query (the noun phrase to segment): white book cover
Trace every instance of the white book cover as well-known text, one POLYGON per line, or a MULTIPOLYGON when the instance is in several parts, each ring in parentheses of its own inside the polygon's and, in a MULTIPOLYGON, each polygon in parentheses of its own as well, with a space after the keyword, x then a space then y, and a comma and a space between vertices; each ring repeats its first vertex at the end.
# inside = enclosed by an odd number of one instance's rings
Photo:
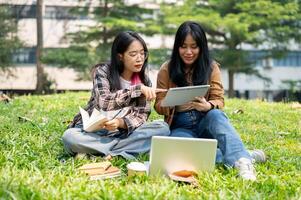
POLYGON ((121 118, 125 116, 129 111, 129 109, 130 108, 126 107, 122 109, 109 111, 101 111, 103 110, 98 111, 98 110, 94 108, 92 112, 91 116, 89 116, 89 113, 85 110, 80 107, 79 107, 82 118, 83 125, 83 129, 87 132, 93 132, 101 130, 104 127, 104 123, 111 120, 115 118, 121 118))

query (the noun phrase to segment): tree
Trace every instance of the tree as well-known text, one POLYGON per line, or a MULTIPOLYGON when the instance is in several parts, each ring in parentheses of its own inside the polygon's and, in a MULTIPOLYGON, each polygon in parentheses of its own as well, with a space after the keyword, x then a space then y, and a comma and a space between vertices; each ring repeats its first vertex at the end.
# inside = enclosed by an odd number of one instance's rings
POLYGON ((13 54, 21 45, 21 43, 17 36, 16 31, 17 33, 17 25, 16 21, 12 18, 8 7, 6 6, 0 6, 0 50, 0 72, 2 71, 3 72, 8 71, 8 67, 13 65, 13 54))
POLYGON ((180 25, 183 21, 192 20, 200 22, 206 30, 209 36, 208 39, 211 44, 217 47, 217 56, 222 64, 222 66, 228 70, 229 82, 229 97, 234 97, 234 74, 239 73, 254 74, 260 76, 257 69, 253 66, 246 51, 241 46, 248 44, 258 48, 262 44, 261 48, 276 49, 280 50, 287 47, 288 42, 293 40, 300 41, 301 24, 300 5, 295 1, 286 1, 260 0, 248 1, 226 0, 185 0, 183 5, 170 7, 162 5, 165 25, 169 30, 174 29, 180 25))
POLYGON ((287 88, 288 86, 288 90, 286 90, 286 97, 288 101, 299 101, 300 103, 301 99, 301 79, 299 80, 283 80, 282 82, 286 87, 287 88))
POLYGON ((47 54, 43 60, 45 63, 58 64, 62 67, 71 67, 85 75, 89 72, 91 65, 101 62, 105 62, 109 60, 111 46, 113 39, 117 34, 118 32, 126 30, 133 30, 148 35, 158 32, 159 29, 157 25, 153 23, 153 11, 149 9, 139 7, 138 5, 126 5, 123 0, 99 0, 99 5, 96 7, 87 7, 86 9, 80 8, 75 9, 75 13, 83 15, 87 15, 95 20, 96 24, 84 30, 67 34, 67 37, 71 40, 71 44, 69 48, 63 49, 48 50, 47 54))
POLYGON ((43 16, 42 12, 43 6, 43 0, 37 0, 37 10, 36 14, 37 28, 37 50, 36 55, 37 73, 37 78, 36 93, 41 94, 42 94, 43 90, 45 86, 46 79, 46 75, 44 73, 44 68, 41 61, 42 54, 43 48, 43 16))

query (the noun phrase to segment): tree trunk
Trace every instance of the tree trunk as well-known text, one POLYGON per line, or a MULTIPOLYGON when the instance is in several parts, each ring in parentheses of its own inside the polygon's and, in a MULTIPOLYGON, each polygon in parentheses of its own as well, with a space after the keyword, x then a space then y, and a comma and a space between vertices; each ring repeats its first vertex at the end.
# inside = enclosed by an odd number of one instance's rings
POLYGON ((229 98, 233 98, 235 97, 234 88, 234 72, 232 70, 228 70, 228 80, 229 78, 228 82, 229 80, 228 96, 229 98))
MULTIPOLYGON (((107 39, 108 41, 107 31, 107 27, 104 26, 103 31, 103 43, 106 48, 108 42, 107 39)), ((103 17, 107 17, 109 9, 108 6, 108 0, 105 0, 104 4, 103 17)))
POLYGON ((43 16, 42 12, 43 6, 43 0, 37 0, 37 4, 36 8, 37 10, 36 14, 37 28, 37 44, 36 55, 37 73, 37 78, 36 93, 38 94, 42 94, 43 90, 43 86, 45 81, 44 70, 44 68, 41 62, 41 59, 43 47, 43 22, 42 20, 43 16))

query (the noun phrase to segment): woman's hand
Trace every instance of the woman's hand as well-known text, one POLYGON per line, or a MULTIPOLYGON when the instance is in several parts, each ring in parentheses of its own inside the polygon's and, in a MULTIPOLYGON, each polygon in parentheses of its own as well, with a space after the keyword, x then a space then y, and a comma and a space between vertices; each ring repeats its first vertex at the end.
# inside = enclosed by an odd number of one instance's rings
POLYGON ((165 92, 168 90, 164 89, 157 89, 149 87, 146 86, 142 84, 141 86, 141 90, 142 94, 146 97, 146 100, 150 101, 155 99, 156 97, 156 93, 161 92, 165 92))
POLYGON ((104 129, 108 130, 109 131, 113 131, 119 128, 127 129, 126 128, 126 126, 124 120, 121 118, 115 118, 115 119, 108 121, 104 124, 104 129))
POLYGON ((203 97, 195 97, 196 101, 191 102, 191 104, 192 108, 197 110, 201 112, 206 112, 210 110, 211 110, 211 104, 203 97))
POLYGON ((118 119, 112 119, 114 120, 107 121, 104 125, 104 129, 109 130, 107 131, 112 131, 116 130, 119 126, 120 123, 118 119))

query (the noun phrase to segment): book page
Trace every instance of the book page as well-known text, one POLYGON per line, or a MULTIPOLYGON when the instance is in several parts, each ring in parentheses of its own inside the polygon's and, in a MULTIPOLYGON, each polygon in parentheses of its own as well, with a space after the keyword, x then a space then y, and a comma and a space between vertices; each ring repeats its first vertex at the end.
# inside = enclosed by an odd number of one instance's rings
POLYGON ((83 125, 83 129, 87 132, 94 132, 99 130, 103 128, 104 125, 103 125, 108 119, 103 115, 98 110, 94 108, 92 113, 90 117, 88 113, 88 112, 83 109, 80 107, 79 107, 82 118, 83 125))
POLYGON ((83 109, 80 106, 80 112, 82 116, 83 125, 83 129, 87 132, 94 132, 103 129, 104 125, 104 123, 115 118, 121 118, 128 114, 130 110, 130 107, 126 107, 121 109, 116 110, 106 111, 101 110, 99 111, 95 108, 94 108, 90 117, 89 116, 88 112, 83 109))
POLYGON ((124 108, 116 110, 106 111, 102 111, 102 114, 107 118, 111 120, 115 118, 122 118, 128 114, 130 110, 130 107, 124 107, 124 108))
POLYGON ((89 120, 88 125, 86 126, 90 126, 92 125, 96 122, 104 121, 103 122, 110 120, 106 117, 106 114, 105 116, 102 110, 101 112, 94 108, 89 120))
POLYGON ((88 112, 83 109, 80 107, 79 107, 82 118, 83 126, 84 130, 85 130, 88 123, 89 121, 89 117, 90 119, 88 112))
POLYGON ((95 119, 99 118, 101 116, 105 117, 101 114, 100 110, 99 112, 96 108, 94 108, 90 117, 90 120, 93 121, 95 119))
POLYGON ((100 118, 98 119, 97 119, 93 121, 92 121, 87 125, 86 129, 83 129, 87 132, 95 132, 100 130, 104 128, 104 123, 108 121, 110 121, 106 118, 100 118))

